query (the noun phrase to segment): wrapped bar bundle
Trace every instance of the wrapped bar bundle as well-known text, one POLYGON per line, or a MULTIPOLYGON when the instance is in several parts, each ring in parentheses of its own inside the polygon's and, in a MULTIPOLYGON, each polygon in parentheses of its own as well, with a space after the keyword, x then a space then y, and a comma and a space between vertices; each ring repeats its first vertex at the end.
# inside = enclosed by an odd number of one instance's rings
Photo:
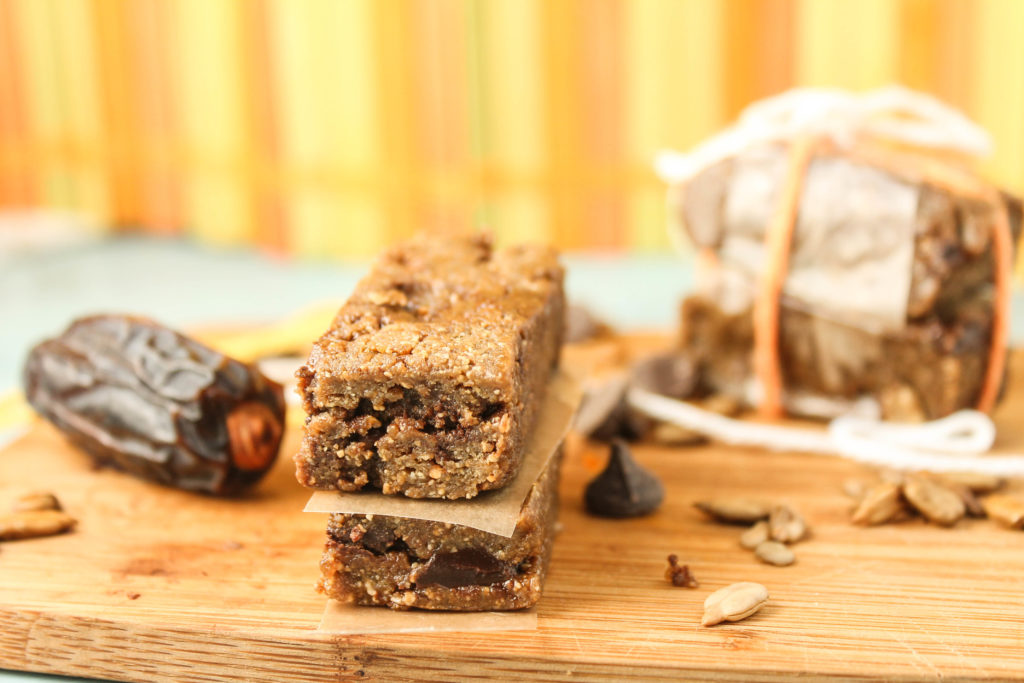
POLYGON ((699 359, 705 390, 737 395, 769 415, 787 412, 827 416, 846 410, 854 400, 873 398, 886 419, 934 419, 964 408, 990 409, 998 396, 1004 375, 1013 252, 1021 221, 1021 202, 983 181, 971 169, 972 161, 988 152, 988 135, 964 117, 930 97, 897 87, 860 95, 834 91, 798 90, 750 106, 735 125, 686 155, 664 154, 658 161, 659 174, 670 183, 671 234, 675 239, 687 234, 701 251, 697 293, 683 302, 681 344, 699 359))

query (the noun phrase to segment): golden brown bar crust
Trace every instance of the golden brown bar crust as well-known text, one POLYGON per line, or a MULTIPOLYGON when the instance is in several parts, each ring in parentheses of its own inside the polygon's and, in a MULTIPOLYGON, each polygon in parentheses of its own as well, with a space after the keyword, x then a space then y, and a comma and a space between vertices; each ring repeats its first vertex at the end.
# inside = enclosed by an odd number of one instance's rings
POLYGON ((480 235, 458 238, 421 237, 386 251, 335 318, 330 330, 315 343, 307 363, 298 373, 300 390, 308 416, 304 441, 295 459, 299 482, 308 487, 352 491, 366 488, 418 498, 470 498, 485 490, 500 488, 517 474, 551 373, 557 367, 564 325, 563 270, 553 249, 523 245, 495 252, 489 237, 480 235))
POLYGON ((386 606, 396 609, 417 609, 460 611, 511 610, 529 608, 540 599, 553 541, 558 511, 558 475, 562 454, 560 448, 542 475, 537 480, 521 510, 514 535, 508 538, 453 524, 385 516, 333 514, 329 520, 327 544, 321 563, 320 591, 333 599, 349 603, 386 606))

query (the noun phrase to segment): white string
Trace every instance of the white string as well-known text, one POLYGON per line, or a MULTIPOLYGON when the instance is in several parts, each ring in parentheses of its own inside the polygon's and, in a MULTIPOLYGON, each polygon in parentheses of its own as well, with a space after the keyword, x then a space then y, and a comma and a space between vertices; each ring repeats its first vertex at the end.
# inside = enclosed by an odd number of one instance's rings
POLYGON ((833 439, 841 441, 845 439, 871 439, 914 450, 925 450, 951 454, 975 455, 989 451, 995 440, 995 426, 988 416, 978 411, 965 409, 943 418, 929 422, 916 424, 886 422, 876 419, 865 419, 861 417, 841 416, 830 423, 829 430, 833 439))
POLYGON ((995 428, 988 415, 972 410, 959 411, 948 417, 923 424, 897 424, 851 416, 834 419, 825 431, 775 425, 758 424, 726 417, 690 404, 634 387, 627 392, 629 406, 653 418, 697 432, 713 440, 731 445, 755 447, 773 450, 839 455, 862 463, 908 471, 969 472, 1007 477, 1024 476, 1024 454, 984 455, 994 442, 995 428))
POLYGON ((684 154, 668 151, 659 152, 655 162, 658 175, 669 184, 686 182, 704 169, 722 160, 733 157, 755 145, 787 140, 799 136, 813 135, 826 137, 842 148, 850 148, 862 135, 920 148, 949 151, 979 158, 989 156, 993 147, 987 132, 958 111, 929 95, 898 86, 889 86, 862 94, 835 89, 797 88, 750 105, 743 111, 735 124, 684 154))

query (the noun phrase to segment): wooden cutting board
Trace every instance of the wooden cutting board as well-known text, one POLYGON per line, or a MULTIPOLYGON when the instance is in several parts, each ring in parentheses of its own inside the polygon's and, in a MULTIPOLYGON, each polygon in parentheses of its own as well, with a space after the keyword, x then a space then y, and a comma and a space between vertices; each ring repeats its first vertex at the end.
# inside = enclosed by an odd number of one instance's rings
MULTIPOLYGON (((936 678, 1001 679, 1024 676, 1024 533, 1004 530, 985 520, 967 520, 948 530, 915 521, 864 530, 848 523, 849 503, 839 489, 846 478, 865 475, 861 466, 830 457, 768 453, 715 446, 684 448, 636 447, 637 457, 664 479, 668 497, 660 510, 648 518, 617 521, 587 517, 580 504, 583 485, 600 468, 605 453, 596 445, 578 444, 570 449, 564 470, 562 524, 535 632, 340 636, 316 632, 325 601, 313 591, 326 518, 300 512, 309 494, 295 483, 290 460, 298 435, 289 432, 281 461, 257 492, 242 500, 217 500, 157 487, 111 471, 96 471, 49 426, 41 423, 0 454, 0 510, 29 489, 53 490, 81 523, 69 535, 0 544, 0 668, 140 681, 410 679, 631 677, 651 678, 785 679, 797 676, 848 679, 936 678), (697 499, 734 494, 786 501, 800 509, 813 526, 813 537, 795 547, 799 562, 785 569, 763 565, 736 543, 740 529, 708 523, 691 505, 697 499), (699 628, 703 599, 713 590, 742 579, 762 582, 772 594, 769 605, 746 622, 699 628), (671 587, 663 578, 668 553, 677 553, 702 583, 696 590, 671 587)), ((1015 391, 1001 410, 1002 440, 1024 444, 1024 429, 1014 418, 1024 413, 1024 394, 1015 391)))

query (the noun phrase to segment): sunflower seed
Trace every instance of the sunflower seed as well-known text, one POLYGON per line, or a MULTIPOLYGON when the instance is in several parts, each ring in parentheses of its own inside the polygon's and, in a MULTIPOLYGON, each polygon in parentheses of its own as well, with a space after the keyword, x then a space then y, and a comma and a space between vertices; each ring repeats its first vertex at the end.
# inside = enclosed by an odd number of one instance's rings
MULTIPOLYGON (((707 441, 707 437, 699 432, 670 423, 658 422, 651 427, 648 437, 654 442, 659 444, 676 446, 691 445, 707 441)), ((689 402, 702 409, 722 415, 729 416, 734 416, 741 412, 742 406, 738 400, 731 396, 724 394, 715 394, 703 399, 689 400, 689 402)))
POLYGON ((740 545, 749 550, 753 550, 760 545, 769 539, 770 530, 769 523, 765 520, 760 520, 740 535, 740 545))
POLYGON ((650 440, 655 443, 668 446, 680 446, 697 444, 706 441, 706 437, 699 433, 692 430, 669 423, 659 422, 653 426, 649 435, 650 440))
POLYGON ((889 468, 884 468, 879 471, 879 478, 884 482, 902 485, 907 477, 903 472, 889 468))
POLYGON ((858 502, 864 498, 870 488, 869 485, 862 480, 856 479, 848 479, 843 482, 842 487, 843 493, 854 500, 858 502))
POLYGON ((917 392, 904 383, 891 384, 880 392, 878 398, 882 415, 889 421, 898 422, 922 422, 927 419, 917 392))
POLYGON ((943 482, 951 484, 957 484, 966 487, 976 494, 984 494, 993 492, 1005 485, 1005 479, 991 475, 969 472, 945 472, 938 476, 943 482))
POLYGON ((759 501, 743 498, 719 498, 695 503, 695 507, 720 522, 735 524, 750 524, 768 517, 771 509, 767 504, 759 501))
POLYGON ((702 409, 724 416, 733 417, 739 414, 742 410, 742 405, 738 399, 731 395, 723 393, 718 393, 694 402, 702 409))
POLYGON ((32 492, 18 498, 11 510, 16 513, 31 511, 48 510, 55 510, 60 511, 62 508, 58 500, 52 493, 46 492, 32 492))
POLYGON ((771 510, 769 521, 771 538, 782 543, 794 543, 804 538, 807 532, 807 526, 802 516, 790 507, 783 505, 777 505, 771 510))
POLYGON ((69 530, 75 526, 76 520, 63 512, 55 510, 32 510, 0 516, 0 540, 11 540, 53 535, 69 530))
POLYGON ((888 482, 883 482, 870 489, 865 495, 853 513, 852 520, 855 524, 866 525, 877 525, 891 521, 901 514, 905 509, 902 499, 900 485, 888 482))
POLYGON ((959 495, 953 491, 937 483, 921 477, 909 476, 902 487, 903 494, 910 504, 930 521, 945 526, 951 526, 961 519, 965 513, 965 506, 959 495))
POLYGON ((740 582, 720 589, 707 597, 704 603, 704 612, 701 625, 706 627, 718 624, 725 621, 735 622, 749 617, 765 605, 769 598, 768 590, 762 585, 752 582, 740 582))
POLYGON ((1024 500, 1003 494, 995 494, 988 496, 981 501, 983 508, 989 517, 1008 527, 1018 529, 1024 527, 1024 500))
POLYGON ((984 509, 980 501, 972 490, 967 486, 959 483, 943 481, 942 484, 947 488, 957 494, 960 498, 964 505, 966 515, 971 517, 982 518, 986 516, 984 509))
POLYGON ((792 550, 781 542, 775 541, 764 541, 755 548, 755 555, 763 562, 777 566, 787 566, 794 563, 796 558, 792 550))

